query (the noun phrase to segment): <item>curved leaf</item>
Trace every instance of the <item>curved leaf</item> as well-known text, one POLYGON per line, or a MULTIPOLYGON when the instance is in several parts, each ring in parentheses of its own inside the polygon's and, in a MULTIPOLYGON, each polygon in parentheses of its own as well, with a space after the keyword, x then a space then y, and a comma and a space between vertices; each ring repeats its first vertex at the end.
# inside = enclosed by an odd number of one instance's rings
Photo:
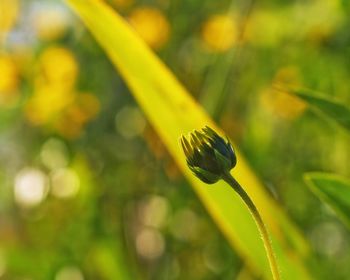
POLYGON ((312 91, 305 89, 294 89, 290 91, 308 103, 310 106, 318 111, 327 119, 336 122, 337 124, 350 131, 350 108, 344 105, 340 102, 336 100, 329 98, 329 96, 322 94, 316 93, 312 91))
POLYGON ((307 173, 304 178, 307 184, 310 188, 320 199, 326 203, 333 209, 346 225, 350 228, 350 180, 335 174, 319 173, 307 173))

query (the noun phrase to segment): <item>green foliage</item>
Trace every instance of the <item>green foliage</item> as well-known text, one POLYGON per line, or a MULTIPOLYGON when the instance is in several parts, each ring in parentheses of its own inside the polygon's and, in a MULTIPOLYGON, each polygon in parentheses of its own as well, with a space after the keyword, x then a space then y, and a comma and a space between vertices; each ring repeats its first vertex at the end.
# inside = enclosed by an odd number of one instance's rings
MULTIPOLYGON (((77 18, 64 0, 0 0, 0 35, 0 279, 70 279, 113 279, 193 280, 270 278, 270 274, 265 253, 257 229, 246 208, 232 189, 222 182, 207 187, 190 173, 178 142, 179 136, 208 125, 221 135, 227 135, 236 152, 237 164, 232 173, 252 197, 267 224, 283 279, 301 279, 340 280, 349 278, 350 235, 339 222, 337 217, 305 185, 300 174, 312 170, 325 170, 350 178, 349 162, 348 109, 337 100, 349 101, 350 84, 349 49, 349 10, 342 0, 292 1, 231 1, 193 0, 189 1, 99 0, 74 0, 83 6, 85 23, 77 18), (290 90, 275 91, 277 84, 309 88, 328 93, 327 97, 308 90, 300 90, 299 97, 290 90), (112 17, 91 8, 90 4, 108 6, 109 15, 120 14, 118 27, 114 28, 112 17), (340 125, 324 125, 324 119, 340 125), (313 111, 325 117, 317 119, 313 111), (99 30, 91 33, 94 26, 99 30)), ((346 179, 336 180, 332 188, 325 187, 328 196, 337 201, 332 208, 347 209, 346 179), (339 189, 345 196, 334 195, 339 189)))
POLYGON ((313 109, 320 113, 324 117, 328 120, 336 123, 349 131, 350 131, 350 108, 339 101, 332 99, 326 95, 313 92, 313 91, 302 89, 291 90, 293 93, 308 103, 311 107, 313 109))
MULTIPOLYGON (((346 224, 350 227, 350 181, 343 177, 333 174, 324 173, 318 172, 320 173, 306 173, 304 176, 306 182, 312 191, 326 203, 330 205, 344 222, 346 224)), ((310 90, 299 89, 290 91, 305 101, 322 116, 329 121, 334 122, 344 128, 350 133, 350 108, 339 102, 331 99, 324 94, 316 94, 310 90)))
MULTIPOLYGON (((347 178, 334 174, 318 172, 316 173, 304 173, 304 179, 309 187, 321 200, 329 205, 335 212, 340 219, 350 228, 350 182, 347 178)), ((337 124, 343 128, 348 132, 350 132, 350 108, 338 101, 334 100, 323 94, 316 93, 312 91, 303 89, 290 90, 296 95, 305 101, 317 112, 324 118, 329 121, 337 124)))
POLYGON ((350 180, 338 175, 323 173, 307 173, 304 175, 305 181, 310 188, 320 199, 326 203, 331 206, 331 207, 348 227, 350 228, 350 180))

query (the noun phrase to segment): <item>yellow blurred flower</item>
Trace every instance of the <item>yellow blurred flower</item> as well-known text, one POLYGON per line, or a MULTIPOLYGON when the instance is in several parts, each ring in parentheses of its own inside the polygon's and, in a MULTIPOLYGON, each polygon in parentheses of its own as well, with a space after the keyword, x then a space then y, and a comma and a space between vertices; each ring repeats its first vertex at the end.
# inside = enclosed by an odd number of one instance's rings
POLYGON ((27 119, 34 125, 42 125, 52 121, 66 107, 73 102, 75 96, 73 92, 73 88, 78 74, 78 66, 72 53, 67 49, 60 47, 49 47, 39 56, 39 71, 34 79, 35 83, 34 88, 34 93, 28 101, 25 110, 27 119))
POLYGON ((74 102, 68 107, 66 109, 64 113, 63 111, 63 115, 68 116, 73 121, 80 124, 84 124, 88 121, 94 118, 97 114, 99 110, 100 106, 99 100, 93 95, 88 93, 78 93, 75 98, 74 102))
POLYGON ((33 19, 33 25, 36 32, 38 38, 45 40, 53 40, 58 38, 62 36, 66 32, 68 25, 68 13, 62 9, 58 9, 56 5, 48 5, 48 7, 45 6, 44 8, 37 11, 33 19))
POLYGON ((261 100, 265 108, 266 108, 278 116, 287 119, 294 119, 301 115, 305 111, 306 105, 303 101, 292 95, 286 92, 281 91, 269 88, 269 89, 263 91, 261 96, 261 100))
POLYGON ((45 85, 38 86, 32 97, 28 101, 26 105, 25 111, 28 121, 35 125, 42 125, 50 122, 60 114, 62 110, 72 103, 74 99, 74 95, 72 91, 67 91, 65 87, 59 84, 47 84, 45 85))
POLYGON ((18 16, 19 6, 19 1, 17 0, 0 0, 0 41, 4 39, 5 37, 7 32, 11 30, 16 21, 18 16))
POLYGON ((34 75, 33 74, 33 66, 35 63, 35 55, 33 51, 30 47, 30 46, 17 46, 11 50, 11 57, 15 64, 20 74, 26 77, 34 75))
POLYGON ((69 139, 73 139, 79 137, 83 130, 85 124, 96 116, 99 111, 100 107, 100 103, 98 99, 93 94, 87 93, 78 93, 73 103, 69 106, 66 109, 56 121, 54 124, 54 127, 58 133, 65 137, 69 139))
POLYGON ((14 62, 9 56, 5 55, 0 55, 0 95, 7 94, 8 94, 16 89, 18 84, 18 77, 17 68, 14 62))
POLYGON ((28 121, 33 125, 44 126, 52 130, 69 139, 73 139, 77 137, 82 133, 85 124, 96 116, 100 108, 100 103, 96 96, 90 93, 83 93, 77 92, 74 86, 78 73, 78 65, 72 53, 67 49, 60 47, 50 47, 43 52, 39 58, 38 69, 39 70, 34 78, 34 93, 29 99, 25 107, 25 115, 28 121))
POLYGON ((35 92, 32 98, 28 102, 26 108, 26 116, 29 122, 35 125, 48 125, 61 135, 69 139, 73 139, 79 136, 83 130, 85 124, 96 116, 100 108, 100 102, 95 95, 88 93, 84 93, 68 92, 63 88, 56 85, 49 85, 35 92))
POLYGON ((296 86, 301 84, 301 79, 302 81, 301 75, 299 70, 296 66, 290 65, 291 66, 286 66, 279 69, 276 73, 274 77, 274 83, 283 84, 287 84, 296 86))
POLYGON ((50 47, 44 51, 41 55, 39 60, 40 68, 42 74, 45 79, 45 83, 58 84, 64 85, 68 88, 73 87, 76 81, 78 73, 78 66, 76 61, 73 55, 70 50, 60 47, 50 47))
POLYGON ((11 103, 18 96, 18 92, 17 88, 19 83, 18 70, 15 63, 10 56, 4 55, 0 55, 0 106, 3 105, 7 105, 11 103))
POLYGON ((130 24, 134 27, 137 32, 143 39, 148 45, 155 49, 160 49, 168 40, 170 31, 170 27, 168 22, 166 18, 160 10, 154 8, 148 7, 141 7, 143 8, 138 8, 132 11, 129 17, 130 24))
POLYGON ((289 119, 294 119, 301 115, 305 110, 307 106, 306 103, 297 97, 283 90, 283 85, 291 85, 296 86, 301 84, 301 80, 299 72, 297 68, 292 66, 288 66, 280 69, 276 74, 273 83, 277 85, 281 85, 281 89, 268 88, 262 91, 261 96, 261 101, 263 106, 268 110, 282 118, 289 119))
POLYGON ((237 39, 237 28, 234 19, 229 15, 212 15, 204 24, 202 30, 202 39, 204 42, 206 47, 213 51, 223 52, 231 48, 235 43, 237 39))
POLYGON ((77 109, 78 109, 81 122, 83 123, 94 118, 98 113, 100 109, 100 103, 96 96, 92 94, 88 93, 81 93, 79 94, 78 94, 76 99, 75 102, 77 109))
POLYGON ((59 118, 53 125, 54 130, 63 137, 69 139, 74 139, 78 138, 81 134, 83 130, 83 124, 75 120, 72 117, 69 113, 69 112, 59 117, 61 118, 59 118))

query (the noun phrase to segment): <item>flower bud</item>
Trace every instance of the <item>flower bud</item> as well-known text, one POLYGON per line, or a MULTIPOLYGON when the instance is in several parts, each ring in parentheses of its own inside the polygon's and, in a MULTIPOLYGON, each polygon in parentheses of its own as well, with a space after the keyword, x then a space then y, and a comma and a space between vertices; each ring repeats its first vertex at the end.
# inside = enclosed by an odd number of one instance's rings
POLYGON ((223 174, 231 170, 236 164, 236 157, 231 144, 227 139, 226 141, 213 130, 206 125, 202 130, 194 130, 190 135, 189 140, 187 140, 185 136, 182 136, 181 141, 182 147, 186 156, 188 165, 191 171, 200 179, 205 183, 212 184, 221 179, 223 174))

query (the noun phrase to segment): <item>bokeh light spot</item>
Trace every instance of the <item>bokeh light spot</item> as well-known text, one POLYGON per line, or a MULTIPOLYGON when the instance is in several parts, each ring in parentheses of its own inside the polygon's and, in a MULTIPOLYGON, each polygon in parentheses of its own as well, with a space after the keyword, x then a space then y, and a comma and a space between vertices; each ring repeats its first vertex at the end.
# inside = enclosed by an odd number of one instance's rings
POLYGON ((151 260, 155 259, 159 257, 163 254, 165 247, 165 242, 162 234, 157 230, 148 228, 143 228, 138 234, 136 238, 136 248, 139 255, 147 259, 151 260))
POLYGON ((53 195, 60 198, 69 198, 74 196, 78 193, 80 184, 80 182, 79 178, 77 174, 74 170, 68 169, 61 169, 54 171, 51 177, 52 188, 51 190, 53 195))
POLYGON ((54 280, 84 280, 84 279, 83 275, 80 269, 74 266, 68 266, 61 268, 57 273, 54 280))
POLYGON ((223 255, 217 243, 215 242, 208 242, 208 244, 203 248, 203 252, 202 255, 204 264, 208 267, 208 269, 215 273, 220 274, 227 266, 229 261, 226 256, 223 255))
POLYGON ((68 27, 70 23, 70 17, 68 11, 61 5, 54 3, 50 2, 48 3, 42 3, 41 5, 37 5, 35 10, 32 16, 32 23, 38 37, 43 40, 53 40, 63 36, 68 27))
POLYGON ((41 171, 37 169, 31 168, 25 168, 20 171, 15 178, 14 191, 15 200, 20 206, 27 207, 31 207, 35 206, 39 204, 44 200, 46 196, 48 191, 47 176, 41 171))
POLYGON ((146 121, 143 115, 138 108, 126 106, 117 113, 115 120, 116 128, 119 133, 124 137, 129 139, 133 138, 142 134, 146 125, 146 121))
POLYGON ((344 234, 340 228, 334 223, 328 222, 324 222, 314 227, 311 233, 311 242, 316 250, 322 254, 331 257, 336 257, 344 253, 344 250, 347 250, 348 246, 344 238, 344 234))
POLYGON ((176 212, 173 217, 171 224, 171 232, 177 239, 187 241, 194 239, 198 236, 199 232, 199 220, 196 214, 191 209, 185 208, 176 212))
POLYGON ((169 210, 169 203, 167 199, 161 196, 154 195, 146 199, 142 204, 140 208, 140 213, 141 219, 144 225, 151 226, 157 228, 161 228, 165 224, 169 210))
POLYGON ((68 162, 68 151, 66 146, 63 141, 60 140, 56 138, 51 138, 46 141, 42 147, 40 154, 40 157, 43 164, 48 168, 52 170, 55 169, 61 168, 67 166, 68 162))

